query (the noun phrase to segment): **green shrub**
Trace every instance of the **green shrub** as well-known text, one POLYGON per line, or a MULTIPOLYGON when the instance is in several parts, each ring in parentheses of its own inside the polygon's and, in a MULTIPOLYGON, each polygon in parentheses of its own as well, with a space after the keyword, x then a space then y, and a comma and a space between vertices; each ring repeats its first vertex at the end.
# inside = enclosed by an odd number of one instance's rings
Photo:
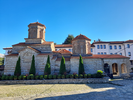
POLYGON ((53 79, 56 79, 57 76, 55 75, 53 75, 53 79))
POLYGON ((14 79, 14 76, 9 76, 9 79, 12 80, 14 79))
POLYGON ((40 75, 40 79, 42 80, 43 79, 43 75, 40 75))
POLYGON ((93 78, 97 78, 97 74, 92 74, 91 77, 93 78))
POLYGON ((27 79, 26 78, 26 76, 23 76, 23 80, 27 79))
POLYGON ((37 74, 35 77, 36 80, 40 78, 39 77, 37 74))
POLYGON ((60 74, 56 77, 59 79, 61 79, 61 74, 60 74))
POLYGON ((65 59, 62 55, 61 64, 60 62, 60 67, 59 74, 63 75, 66 71, 65 63, 65 59))
POLYGON ((30 76, 27 76, 27 80, 30 80, 30 76))
POLYGON ((44 75, 50 75, 51 73, 50 60, 50 58, 48 54, 47 61, 44 71, 44 75))
POLYGON ((14 75, 19 75, 17 76, 21 75, 21 66, 20 61, 20 57, 19 55, 18 61, 17 61, 14 73, 14 75))
POLYGON ((44 75, 44 79, 47 79, 48 77, 48 75, 44 75))
POLYGON ((21 74, 19 77, 18 75, 18 79, 21 80, 22 78, 21 74))
POLYGON ((103 71, 99 70, 97 72, 97 76, 96 74, 97 78, 102 78, 103 76, 103 71))
POLYGON ((5 80, 9 80, 9 76, 7 76, 6 75, 5 80))
POLYGON ((14 80, 17 80, 17 76, 14 76, 14 80))
POLYGON ((70 78, 70 75, 66 75, 66 78, 70 78))
POLYGON ((87 74, 84 74, 84 78, 87 78, 87 74))
POLYGON ((88 74, 87 77, 90 78, 91 78, 91 74, 88 74))
POLYGON ((52 75, 49 75, 48 78, 51 79, 52 79, 52 75))
POLYGON ((33 54, 32 59, 31 66, 29 74, 31 74, 35 75, 36 71, 35 66, 35 61, 34 56, 33 54))
POLYGON ((1 79, 1 80, 5 80, 6 76, 4 74, 1 79))
POLYGON ((70 74, 70 78, 74 78, 74 75, 72 74, 70 74))
POLYGON ((83 74, 84 72, 84 68, 82 56, 80 54, 79 65, 79 74, 83 74))
POLYGON ((61 78, 64 79, 65 79, 65 75, 62 75, 61 78))
POLYGON ((78 78, 78 74, 77 75, 76 73, 75 78, 78 78))
POLYGON ((82 78, 83 78, 83 75, 81 73, 79 77, 82 78))

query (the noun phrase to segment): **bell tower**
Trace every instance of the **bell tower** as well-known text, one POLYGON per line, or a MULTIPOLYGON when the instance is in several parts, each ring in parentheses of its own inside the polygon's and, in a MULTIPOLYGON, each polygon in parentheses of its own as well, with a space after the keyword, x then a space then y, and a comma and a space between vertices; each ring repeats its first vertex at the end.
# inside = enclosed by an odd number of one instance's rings
POLYGON ((45 25, 42 24, 38 22, 34 22, 36 23, 31 23, 27 26, 29 27, 28 32, 28 38, 25 38, 27 44, 28 43, 38 43, 36 44, 41 43, 45 41, 45 29, 46 29, 45 25))

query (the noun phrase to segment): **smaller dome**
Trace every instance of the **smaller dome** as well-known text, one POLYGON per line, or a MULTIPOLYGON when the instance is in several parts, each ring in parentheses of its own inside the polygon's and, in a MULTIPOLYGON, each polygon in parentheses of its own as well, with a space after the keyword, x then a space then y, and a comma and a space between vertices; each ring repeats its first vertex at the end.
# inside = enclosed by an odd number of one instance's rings
POLYGON ((79 39, 83 39, 91 41, 92 40, 87 37, 81 34, 77 36, 71 41, 73 41, 79 39))

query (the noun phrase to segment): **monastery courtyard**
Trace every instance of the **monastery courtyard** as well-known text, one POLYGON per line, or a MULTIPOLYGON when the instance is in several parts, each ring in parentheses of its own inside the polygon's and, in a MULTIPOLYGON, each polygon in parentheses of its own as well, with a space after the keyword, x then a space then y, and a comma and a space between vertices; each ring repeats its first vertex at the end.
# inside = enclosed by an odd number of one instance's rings
POLYGON ((130 80, 124 79, 116 79, 109 82, 110 83, 102 84, 38 84, 28 85, 24 84, 10 85, 0 85, 0 100, 38 100, 133 100, 133 79, 128 79, 130 80))

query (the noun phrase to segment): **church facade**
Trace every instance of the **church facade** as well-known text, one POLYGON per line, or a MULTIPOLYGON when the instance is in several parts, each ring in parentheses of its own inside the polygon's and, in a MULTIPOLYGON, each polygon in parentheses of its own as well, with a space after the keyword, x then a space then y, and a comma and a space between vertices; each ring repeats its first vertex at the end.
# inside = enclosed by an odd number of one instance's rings
POLYGON ((50 56, 51 70, 51 74, 58 73, 60 73, 59 72, 61 57, 64 56, 65 60, 66 67, 67 73, 71 74, 76 73, 78 73, 79 61, 79 55, 82 55, 85 72, 85 73, 90 74, 88 73, 92 74, 97 72, 97 70, 102 70, 107 73, 111 73, 115 76, 123 77, 124 76, 128 76, 129 74, 130 66, 129 57, 124 56, 120 55, 95 55, 91 53, 91 47, 94 46, 90 43, 91 41, 91 39, 81 34, 75 37, 72 41, 72 49, 73 51, 71 52, 67 50, 63 49, 56 51, 55 49, 56 45, 54 45, 54 42, 49 42, 45 41, 45 29, 46 29, 45 25, 42 24, 38 22, 34 22, 36 23, 31 23, 27 26, 29 27, 28 32, 28 38, 25 38, 25 42, 12 45, 12 50, 9 55, 6 55, 5 60, 5 65, 4 74, 6 75, 10 74, 13 75, 15 70, 16 63, 18 59, 19 55, 21 59, 21 74, 24 75, 29 74, 29 72, 31 65, 32 56, 34 55, 35 57, 35 61, 36 73, 40 75, 42 75, 44 74, 44 70, 46 63, 48 54, 50 56))

